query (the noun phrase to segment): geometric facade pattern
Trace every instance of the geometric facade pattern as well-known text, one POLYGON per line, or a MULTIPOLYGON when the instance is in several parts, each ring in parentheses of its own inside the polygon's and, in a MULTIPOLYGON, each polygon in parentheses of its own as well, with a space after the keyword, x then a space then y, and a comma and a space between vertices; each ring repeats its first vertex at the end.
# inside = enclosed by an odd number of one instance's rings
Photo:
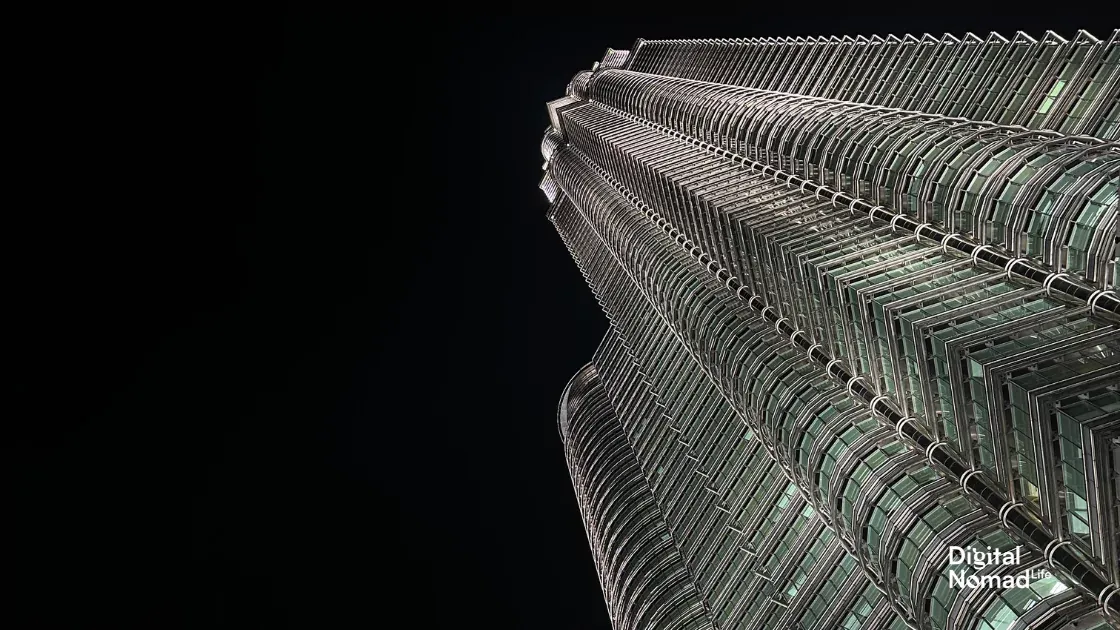
POLYGON ((547 106, 551 122, 541 144, 549 217, 610 321, 610 330, 589 364, 568 383, 558 413, 565 455, 614 628, 1095 629, 1120 627, 1120 266, 1117 224, 1120 170, 1120 30, 1107 37, 951 36, 638 41, 630 51, 611 50, 547 106), (953 553, 981 554, 1018 549, 1015 563, 958 563, 953 553))

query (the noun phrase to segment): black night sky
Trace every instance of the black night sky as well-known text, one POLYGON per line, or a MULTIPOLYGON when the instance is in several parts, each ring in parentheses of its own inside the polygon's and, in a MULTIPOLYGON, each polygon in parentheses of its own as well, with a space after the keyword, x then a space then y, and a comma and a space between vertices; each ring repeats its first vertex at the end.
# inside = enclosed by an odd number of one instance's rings
POLYGON ((1049 27, 1068 37, 1081 25, 1102 36, 1113 25, 1043 17, 995 18, 767 16, 630 20, 587 15, 495 20, 429 15, 418 21, 274 5, 255 12, 246 27, 212 27, 219 15, 172 43, 156 28, 137 45, 109 36, 52 64, 50 95, 29 92, 26 110, 51 118, 22 159, 36 202, 8 219, 8 358, 18 375, 6 387, 16 401, 3 434, 10 601, 26 606, 36 627, 349 628, 389 627, 385 618, 413 628, 605 629, 610 627, 565 466, 554 415, 566 380, 589 359, 607 323, 545 216, 539 143, 547 122, 545 101, 561 96, 571 76, 600 58, 607 47, 629 48, 636 38, 836 34, 1041 32, 1049 27), (169 49, 175 61, 149 58, 148 51, 169 49))

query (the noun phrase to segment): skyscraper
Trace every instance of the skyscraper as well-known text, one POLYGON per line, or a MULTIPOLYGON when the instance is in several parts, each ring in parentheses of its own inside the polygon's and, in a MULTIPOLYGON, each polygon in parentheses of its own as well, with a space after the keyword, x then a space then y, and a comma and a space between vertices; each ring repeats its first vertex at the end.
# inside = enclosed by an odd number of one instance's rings
POLYGON ((613 50, 570 81, 565 96, 547 104, 551 123, 542 142, 548 215, 608 316, 610 329, 590 363, 571 380, 560 401, 558 428, 614 628, 1078 629, 1120 627, 1120 313, 1117 209, 1120 144, 1120 30, 1102 41, 1083 31, 1073 37, 930 36, 637 41, 630 51, 613 50))

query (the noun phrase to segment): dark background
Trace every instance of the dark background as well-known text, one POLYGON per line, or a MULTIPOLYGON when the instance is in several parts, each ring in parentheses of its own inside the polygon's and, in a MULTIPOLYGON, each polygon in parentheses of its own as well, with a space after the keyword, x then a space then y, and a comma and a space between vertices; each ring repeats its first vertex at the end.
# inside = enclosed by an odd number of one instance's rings
POLYGON ((154 27, 133 38, 102 35, 55 60, 17 100, 27 116, 12 123, 30 135, 13 176, 30 193, 11 210, 6 231, 9 389, 14 411, 3 425, 9 601, 27 608, 37 627, 116 627, 137 620, 149 627, 312 628, 379 627, 378 619, 399 619, 413 627, 610 628, 556 433, 555 406, 566 380, 589 359, 607 323, 545 216, 538 145, 547 123, 545 100, 561 97, 570 76, 601 58, 606 47, 629 48, 636 38, 825 34, 1041 32, 1049 27, 1070 38, 1079 25, 1106 36, 1107 28, 1067 16, 1002 18, 767 16, 641 20, 586 16, 495 20, 427 15, 420 21, 274 5, 246 15, 248 27, 226 26, 224 16, 207 16, 185 34, 154 27))

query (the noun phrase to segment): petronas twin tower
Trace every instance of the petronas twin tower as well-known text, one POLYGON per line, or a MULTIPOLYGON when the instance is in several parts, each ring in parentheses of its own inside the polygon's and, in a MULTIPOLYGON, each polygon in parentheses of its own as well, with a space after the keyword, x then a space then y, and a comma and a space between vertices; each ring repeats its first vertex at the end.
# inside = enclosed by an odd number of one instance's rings
POLYGON ((1120 150, 1120 31, 1102 41, 1083 31, 1073 39, 988 36, 638 41, 630 51, 613 50, 569 83, 566 96, 548 104, 551 123, 542 143, 549 216, 608 317, 611 328, 592 359, 567 385, 559 405, 559 430, 612 624, 620 629, 1098 629, 1120 627, 1120 314, 1117 209, 1120 150))

